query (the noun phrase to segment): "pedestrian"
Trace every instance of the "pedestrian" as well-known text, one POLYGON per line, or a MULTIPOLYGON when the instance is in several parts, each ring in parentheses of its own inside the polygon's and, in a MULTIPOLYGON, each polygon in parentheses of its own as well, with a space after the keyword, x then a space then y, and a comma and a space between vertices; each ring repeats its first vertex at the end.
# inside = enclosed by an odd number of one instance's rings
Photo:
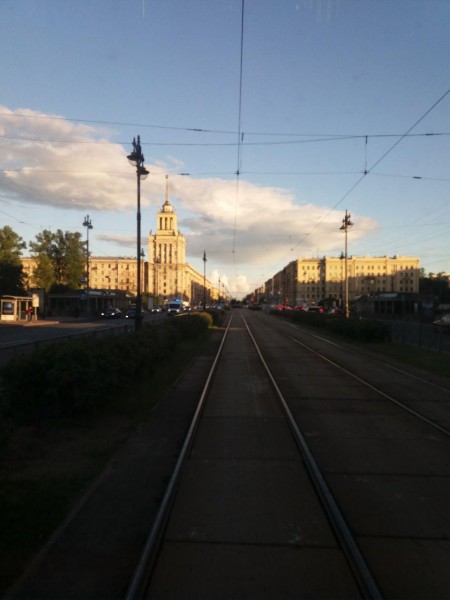
POLYGON ((27 320, 30 320, 31 322, 32 316, 32 312, 33 310, 31 306, 28 306, 26 310, 27 320))

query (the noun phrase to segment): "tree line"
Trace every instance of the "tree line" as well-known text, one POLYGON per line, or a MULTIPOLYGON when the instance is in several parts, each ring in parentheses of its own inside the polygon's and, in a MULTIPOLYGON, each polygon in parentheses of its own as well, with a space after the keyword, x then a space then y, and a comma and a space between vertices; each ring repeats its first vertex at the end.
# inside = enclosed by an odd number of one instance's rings
MULTIPOLYGON (((36 286, 43 289, 47 292, 60 293, 66 291, 79 289, 86 267, 87 251, 86 242, 82 240, 79 232, 74 233, 58 229, 55 233, 47 229, 37 234, 34 241, 29 242, 28 246, 31 257, 35 259, 37 267, 34 272, 33 279, 36 286)), ((23 251, 28 247, 26 243, 9 225, 0 229, 0 295, 24 295, 28 286, 22 264, 21 259, 23 251)))

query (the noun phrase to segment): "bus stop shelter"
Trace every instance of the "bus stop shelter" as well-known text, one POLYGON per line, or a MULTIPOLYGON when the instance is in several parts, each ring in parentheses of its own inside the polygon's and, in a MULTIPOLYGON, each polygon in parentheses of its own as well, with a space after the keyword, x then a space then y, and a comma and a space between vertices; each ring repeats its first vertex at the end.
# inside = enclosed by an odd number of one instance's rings
POLYGON ((36 310, 38 306, 37 298, 33 296, 26 296, 24 297, 5 295, 0 297, 0 321, 12 322, 32 320, 37 320, 37 314, 36 310))

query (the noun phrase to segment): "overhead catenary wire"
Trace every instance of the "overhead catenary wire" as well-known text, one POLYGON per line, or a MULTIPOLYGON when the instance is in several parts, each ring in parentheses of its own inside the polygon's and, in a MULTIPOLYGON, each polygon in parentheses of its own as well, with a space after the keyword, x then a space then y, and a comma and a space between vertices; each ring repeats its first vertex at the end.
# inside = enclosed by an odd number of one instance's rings
POLYGON ((244 37, 244 24, 245 4, 245 0, 241 0, 241 22, 240 45, 240 55, 239 78, 238 109, 238 128, 237 151, 237 163, 236 178, 235 201, 233 236, 232 250, 234 265, 236 270, 236 242, 237 222, 239 195, 239 178, 241 166, 241 149, 243 138, 243 134, 241 133, 242 117, 242 97, 243 75, 243 59, 244 37))
MULTIPOLYGON (((311 139, 281 140, 266 142, 251 142, 247 140, 244 145, 244 136, 255 135, 275 135, 273 134, 250 134, 241 130, 238 134, 238 140, 227 142, 190 142, 172 141, 166 142, 150 141, 141 143, 142 146, 214 147, 230 147, 237 146, 239 152, 243 145, 248 146, 259 146, 266 147, 273 146, 309 144, 331 142, 336 142, 358 140, 362 139, 369 140, 373 138, 426 137, 443 137, 450 136, 450 132, 425 133, 404 135, 390 134, 384 134, 372 135, 368 134, 358 135, 340 135, 334 136, 318 134, 311 139)), ((122 146, 128 143, 124 141, 94 140, 87 140, 60 138, 51 138, 5 135, 0 135, 0 140, 13 140, 27 142, 51 143, 122 146)), ((295 137, 307 136, 309 134, 295 134, 295 137)), ((279 135, 288 135, 286 134, 276 134, 279 135)))
MULTIPOLYGON (((310 231, 308 235, 318 227, 320 223, 346 199, 360 184, 373 169, 377 166, 398 146, 419 123, 438 106, 438 104, 444 100, 446 96, 450 94, 450 88, 436 101, 409 127, 407 131, 386 150, 371 166, 366 169, 363 174, 335 204, 316 224, 310 231)), ((301 244, 303 240, 302 239, 297 246, 301 244)))
MULTIPOLYGON (((405 131, 371 166, 366 168, 361 176, 339 199, 328 212, 323 215, 316 223, 302 238, 295 246, 294 249, 297 249, 319 226, 337 207, 341 204, 382 161, 407 137, 411 134, 412 130, 430 114, 450 93, 450 87, 405 131)), ((286 260, 288 255, 286 254, 283 260, 286 260)))
MULTIPOLYGON (((182 126, 155 124, 133 123, 114 121, 97 120, 69 117, 46 115, 29 115, 18 113, 5 113, 0 111, 0 117, 14 118, 58 120, 67 122, 95 124, 157 129, 201 133, 210 133, 228 135, 239 138, 242 132, 238 131, 182 126)), ((340 133, 342 134, 330 133, 294 132, 265 132, 245 131, 245 136, 262 136, 307 137, 320 138, 312 141, 322 141, 321 138, 325 138, 325 141, 336 141, 348 139, 383 138, 402 138, 406 136, 411 137, 418 137, 449 136, 450 132, 427 132, 410 134, 400 133, 340 133)), ((121 142, 95 141, 89 142, 77 141, 81 143, 127 144, 130 142, 121 142)), ((148 146, 156 143, 151 141, 141 142, 141 146, 148 146)), ((304 140, 305 144, 312 140, 304 140)), ((232 141, 231 146, 237 143, 232 141)), ((286 141, 275 143, 288 143, 286 141)), ((68 141, 66 140, 53 140, 56 141, 68 141)), ((77 140, 69 140, 75 143, 77 140)), ((247 140, 246 145, 250 144, 247 140)))

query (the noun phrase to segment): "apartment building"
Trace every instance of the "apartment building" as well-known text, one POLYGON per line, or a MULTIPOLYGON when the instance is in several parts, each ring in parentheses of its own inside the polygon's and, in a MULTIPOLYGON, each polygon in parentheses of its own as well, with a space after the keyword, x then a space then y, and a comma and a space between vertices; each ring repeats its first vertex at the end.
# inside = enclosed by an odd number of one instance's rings
POLYGON ((272 303, 287 304, 292 306, 313 304, 325 299, 338 303, 342 303, 345 295, 346 268, 347 272, 349 300, 364 296, 372 296, 383 293, 419 293, 419 258, 405 256, 361 257, 351 256, 346 259, 338 257, 308 258, 300 258, 290 263, 265 283, 264 294, 267 302, 272 303))
MULTIPOLYGON (((141 260, 141 292, 152 295, 156 304, 162 304, 166 301, 177 298, 191 304, 201 304, 205 295, 208 302, 218 298, 218 289, 186 262, 186 241, 184 235, 178 230, 177 215, 168 199, 168 185, 166 185, 166 195, 164 204, 157 214, 157 228, 155 233, 150 232, 148 239, 148 262, 141 260)), ((107 291, 119 290, 135 296, 137 292, 137 260, 133 257, 89 257, 89 289, 107 291)), ((22 263, 26 278, 28 290, 37 287, 33 276, 37 265, 36 258, 22 258, 22 263)), ((86 287, 86 281, 80 283, 81 288, 86 287)))

